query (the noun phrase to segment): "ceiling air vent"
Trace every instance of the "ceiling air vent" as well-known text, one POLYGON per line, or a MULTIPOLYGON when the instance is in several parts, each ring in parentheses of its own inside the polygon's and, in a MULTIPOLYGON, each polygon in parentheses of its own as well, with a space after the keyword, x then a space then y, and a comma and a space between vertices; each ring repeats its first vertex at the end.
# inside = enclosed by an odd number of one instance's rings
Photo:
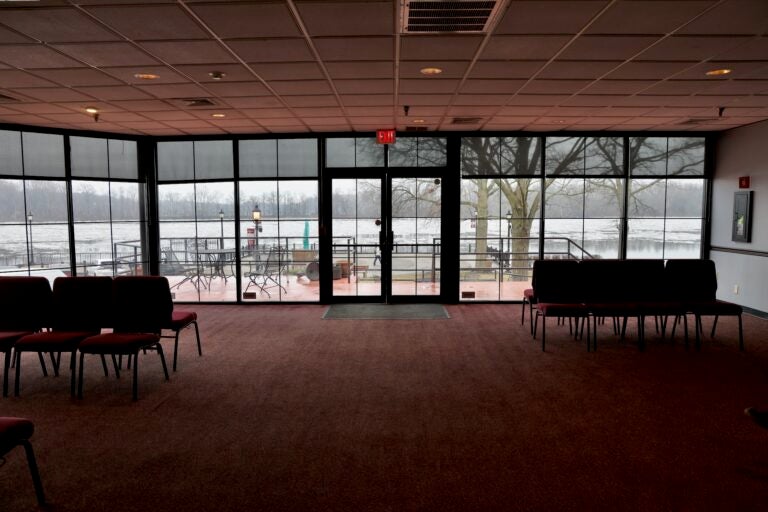
POLYGON ((176 101, 179 102, 186 107, 192 108, 207 107, 212 107, 217 105, 209 98, 177 98, 176 101))
POLYGON ((458 125, 467 125, 480 124, 484 118, 478 117, 454 117, 449 124, 458 125))
POLYGON ((690 118, 684 121, 675 124, 677 125, 688 126, 694 126, 706 124, 720 120, 716 117, 701 117, 699 118, 690 118))
POLYGON ((458 0, 450 1, 428 0, 401 0, 401 33, 478 33, 488 31, 496 19, 501 7, 508 0, 458 0))
POLYGON ((428 131, 428 127, 424 126, 406 126, 405 129, 406 132, 423 132, 428 131))

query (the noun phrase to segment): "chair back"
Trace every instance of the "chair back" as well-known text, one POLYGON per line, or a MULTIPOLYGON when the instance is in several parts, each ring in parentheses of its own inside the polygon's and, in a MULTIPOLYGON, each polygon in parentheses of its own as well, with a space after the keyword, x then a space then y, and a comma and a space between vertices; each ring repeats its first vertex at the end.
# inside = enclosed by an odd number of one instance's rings
POLYGON ((168 279, 161 276, 119 276, 113 279, 112 288, 113 323, 115 332, 142 333, 159 333, 163 327, 171 324, 173 305, 168 279))
POLYGON ((59 277, 54 281, 53 292, 53 301, 54 309, 52 326, 54 330, 67 331, 83 331, 99 333, 102 327, 112 327, 111 314, 112 278, 107 276, 89 276, 85 277, 59 277))
POLYGON ((682 259, 678 260, 668 260, 665 269, 665 275, 667 286, 667 294, 675 300, 694 301, 710 301, 716 299, 717 281, 715 264, 713 260, 691 259, 682 259))
POLYGON ((0 330, 11 331, 37 331, 50 325, 52 305, 52 292, 48 278, 37 276, 0 276, 0 330))
POLYGON ((582 302, 582 282, 579 262, 575 260, 535 260, 534 265, 534 273, 536 277, 534 292, 539 302, 546 303, 559 303, 570 304, 582 302))
POLYGON ((623 265, 623 275, 619 283, 623 282, 627 284, 624 286, 625 294, 625 299, 634 302, 650 302, 662 300, 669 300, 665 295, 665 285, 664 281, 665 277, 664 261, 660 259, 634 259, 622 261, 623 265))

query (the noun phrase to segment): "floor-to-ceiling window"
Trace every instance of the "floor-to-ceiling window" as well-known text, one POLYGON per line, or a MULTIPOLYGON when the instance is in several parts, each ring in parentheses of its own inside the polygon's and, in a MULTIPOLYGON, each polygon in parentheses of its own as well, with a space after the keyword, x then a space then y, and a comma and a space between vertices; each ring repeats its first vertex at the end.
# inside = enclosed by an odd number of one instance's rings
POLYGON ((629 160, 630 172, 628 213, 627 258, 700 258, 705 198, 705 146, 703 137, 631 137, 629 146, 630 156, 629 160))

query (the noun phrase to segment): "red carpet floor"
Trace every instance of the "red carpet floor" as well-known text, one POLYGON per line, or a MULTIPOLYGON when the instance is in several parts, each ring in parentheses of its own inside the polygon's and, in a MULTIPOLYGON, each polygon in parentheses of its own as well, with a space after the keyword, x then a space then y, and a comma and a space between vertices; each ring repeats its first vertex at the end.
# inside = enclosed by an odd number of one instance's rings
MULTIPOLYGON (((324 306, 194 306, 200 316, 204 357, 196 357, 192 332, 184 332, 178 372, 164 383, 155 353, 141 356, 139 402, 131 402, 129 373, 118 380, 104 377, 97 359, 87 359, 84 400, 70 400, 67 377, 42 378, 35 356, 25 356, 22 397, 0 399, 0 415, 30 417, 38 426, 33 441, 52 511, 522 511, 526 510, 729 511, 768 510, 768 431, 755 426, 742 412, 747 405, 768 407, 768 321, 745 315, 746 352, 738 351, 736 322, 722 318, 715 340, 706 337, 700 353, 654 335, 649 321, 647 352, 637 351, 633 328, 624 343, 602 326, 596 354, 568 336, 566 328, 548 324, 548 350, 545 354, 520 323, 519 305, 448 305, 449 320, 321 320, 324 306)), ((0 469, 0 511, 8 512, 37 510, 22 451, 17 449, 0 469)))

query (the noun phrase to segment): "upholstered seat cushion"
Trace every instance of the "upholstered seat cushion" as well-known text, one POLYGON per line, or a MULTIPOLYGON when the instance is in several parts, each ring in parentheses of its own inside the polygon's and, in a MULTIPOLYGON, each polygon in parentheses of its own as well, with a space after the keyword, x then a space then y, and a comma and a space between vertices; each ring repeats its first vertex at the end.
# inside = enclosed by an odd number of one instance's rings
POLYGON ((70 332, 52 331, 50 332, 45 332, 30 334, 19 339, 15 345, 16 349, 22 351, 40 352, 57 351, 67 351, 75 349, 81 340, 99 333, 90 331, 76 331, 70 332))
POLYGON ((535 296, 533 288, 529 288, 524 290, 523 295, 525 298, 529 300, 534 298, 535 296))
POLYGON ((144 347, 151 345, 159 341, 159 336, 152 334, 118 333, 107 333, 87 338, 80 343, 79 348, 80 352, 91 354, 120 354, 129 355, 144 347))
POLYGON ((27 440, 34 434, 34 424, 30 421, 26 419, 13 417, 0 417, 0 456, 4 455, 16 446, 18 446, 20 440, 27 440))
POLYGON ((174 330, 178 330, 183 328, 197 320, 197 313, 193 311, 175 310, 172 313, 171 325, 168 326, 169 329, 174 330))
POLYGON ((29 331, 0 331, 0 352, 4 352, 10 349, 18 339, 30 334, 33 334, 29 331))

